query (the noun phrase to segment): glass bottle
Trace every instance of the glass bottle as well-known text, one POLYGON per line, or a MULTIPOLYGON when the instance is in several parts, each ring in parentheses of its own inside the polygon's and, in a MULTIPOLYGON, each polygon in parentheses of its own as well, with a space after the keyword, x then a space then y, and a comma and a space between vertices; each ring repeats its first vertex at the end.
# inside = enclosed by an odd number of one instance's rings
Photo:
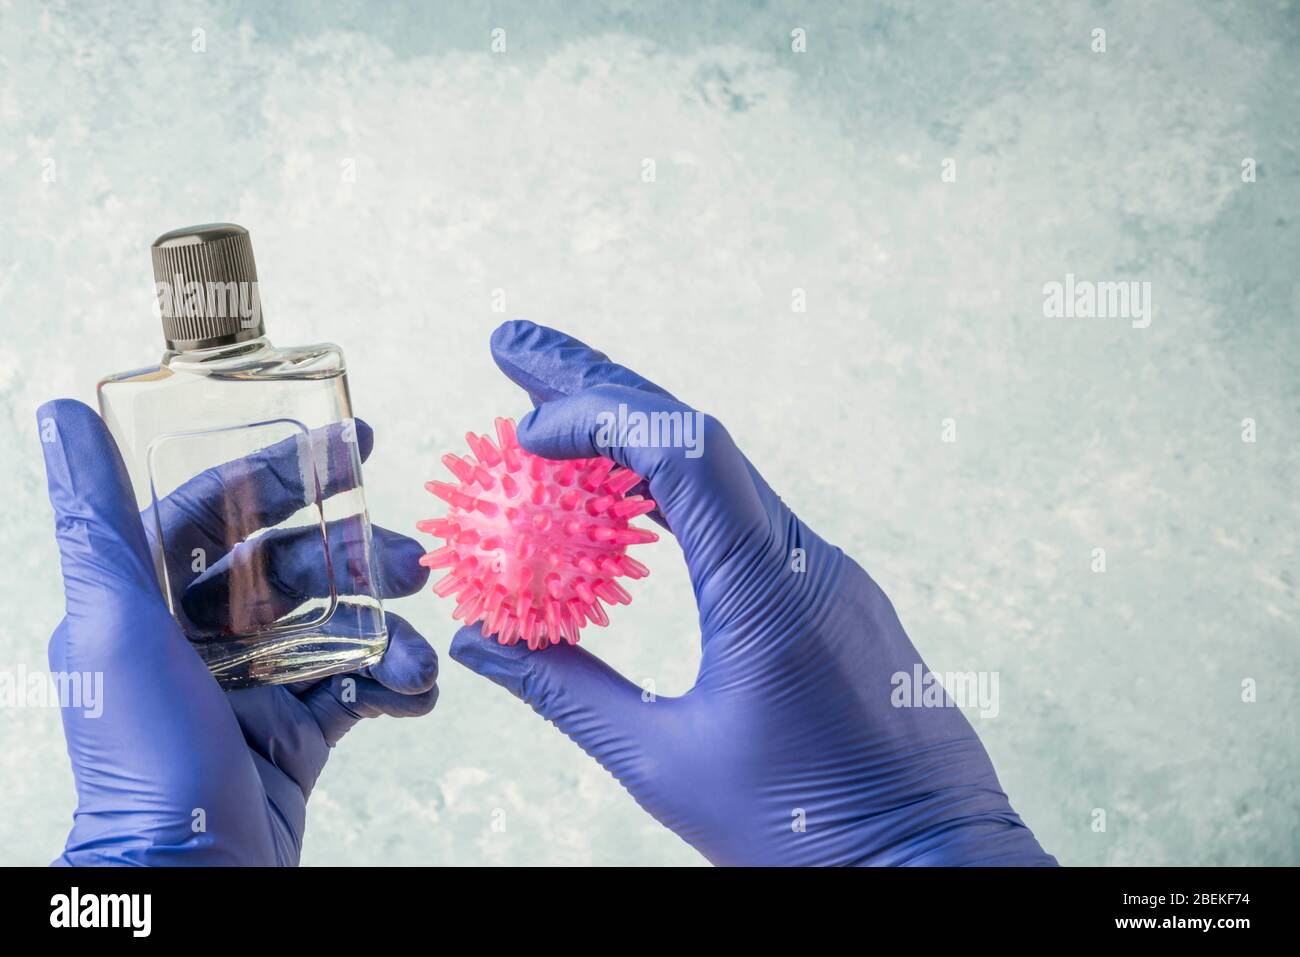
POLYGON ((163 593, 189 640, 224 688, 311 680, 375 663, 388 646, 369 519, 362 485, 360 441, 352 415, 343 353, 332 344, 285 348, 272 345, 265 335, 255 264, 247 230, 232 224, 213 224, 174 230, 155 240, 152 253, 166 348, 158 365, 107 377, 98 384, 99 408, 123 455, 142 514, 163 593))

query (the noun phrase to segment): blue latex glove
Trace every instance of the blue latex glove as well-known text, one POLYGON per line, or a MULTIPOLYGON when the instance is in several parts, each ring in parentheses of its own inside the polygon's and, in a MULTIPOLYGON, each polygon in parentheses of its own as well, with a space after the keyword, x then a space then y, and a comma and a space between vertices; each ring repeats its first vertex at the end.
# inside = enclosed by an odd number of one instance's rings
POLYGON ((527 451, 557 459, 605 455, 645 477, 665 523, 682 547, 699 610, 703 657, 695 686, 681 698, 649 697, 582 647, 558 646, 536 652, 483 639, 478 627, 460 629, 451 648, 452 657, 523 699, 611 772, 643 808, 718 865, 849 864, 1019 865, 1055 863, 1008 804, 986 751, 958 708, 895 708, 890 677, 922 663, 884 593, 854 561, 806 527, 759 476, 718 421, 704 416, 702 456, 686 457, 684 450, 601 445, 601 413, 693 412, 662 389, 559 331, 515 321, 495 330, 491 345, 496 362, 539 406, 519 422, 518 438, 527 451), (806 572, 793 571, 795 549, 804 549, 806 572))
MULTIPOLYGON (((170 614, 160 591, 140 515, 118 450, 99 417, 83 403, 59 399, 37 412, 66 593, 66 615, 50 639, 49 656, 52 673, 102 674, 102 701, 63 708, 63 721, 78 797, 75 821, 59 864, 199 865, 204 864, 281 865, 298 863, 304 831, 306 801, 334 743, 361 717, 426 714, 436 702, 437 657, 426 641, 398 616, 387 615, 390 647, 382 661, 361 672, 293 686, 264 687, 223 693, 170 614)), ((226 545, 238 532, 227 521, 273 525, 296 511, 304 500, 296 445, 283 443, 199 475, 159 504, 165 540, 203 545, 214 563, 197 599, 186 596, 186 610, 215 622, 228 588, 222 585, 226 545), (249 508, 224 510, 213 505, 234 500, 249 508)), ((316 551, 272 539, 272 563, 289 607, 326 590, 316 538, 316 551)), ((428 575, 417 563, 423 549, 412 539, 375 530, 385 597, 411 594, 422 587, 428 575)), ((373 443, 369 428, 356 423, 363 459, 373 443)), ((313 452, 328 455, 339 435, 328 435, 313 452)))

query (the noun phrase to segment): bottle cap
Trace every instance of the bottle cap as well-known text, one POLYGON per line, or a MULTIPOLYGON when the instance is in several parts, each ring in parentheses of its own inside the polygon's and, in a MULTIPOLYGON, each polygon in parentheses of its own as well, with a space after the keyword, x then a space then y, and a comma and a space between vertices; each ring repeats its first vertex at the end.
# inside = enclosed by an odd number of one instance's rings
POLYGON ((265 335, 255 264, 248 230, 235 224, 217 223, 175 229, 156 238, 151 249, 156 288, 166 344, 173 351, 196 350, 238 343, 265 335))

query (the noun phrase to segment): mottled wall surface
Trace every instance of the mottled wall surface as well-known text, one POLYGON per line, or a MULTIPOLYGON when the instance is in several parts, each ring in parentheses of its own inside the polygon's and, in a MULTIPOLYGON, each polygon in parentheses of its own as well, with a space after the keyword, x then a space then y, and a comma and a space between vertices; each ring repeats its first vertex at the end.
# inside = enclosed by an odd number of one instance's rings
MULTIPOLYGON (((49 396, 92 397, 98 375, 147 363, 161 348, 150 310, 149 241, 172 226, 229 219, 252 230, 270 334, 282 343, 332 339, 348 351, 356 409, 377 428, 367 477, 374 520, 405 530, 434 510, 422 484, 463 431, 527 406, 489 361, 486 336, 501 318, 523 317, 569 329, 719 417, 792 506, 876 576, 932 669, 1000 673, 1000 714, 974 721, 1019 812, 1063 863, 1299 863, 1297 431, 1300 386, 1300 8, 1281 2, 712 4, 383 4, 40 3, 0 0, 0 536, 0 666, 40 668, 62 600, 33 412, 49 396), (1151 282, 1152 320, 1045 318, 1043 285, 1067 277, 1151 282), (506 29, 507 52, 488 51, 495 27, 506 29), (807 52, 791 51, 792 29, 806 30, 807 52)), ((442 702, 427 720, 366 722, 339 746, 310 804, 306 863, 694 863, 699 856, 648 817, 562 734, 444 656, 442 702)), ((44 863, 60 848, 74 803, 56 710, 0 709, 0 862, 44 863)), ((689 688, 699 656, 690 585, 672 542, 647 548, 654 574, 592 650, 666 694, 689 688)), ((425 595, 397 606, 444 652, 453 630, 445 606, 425 595)))

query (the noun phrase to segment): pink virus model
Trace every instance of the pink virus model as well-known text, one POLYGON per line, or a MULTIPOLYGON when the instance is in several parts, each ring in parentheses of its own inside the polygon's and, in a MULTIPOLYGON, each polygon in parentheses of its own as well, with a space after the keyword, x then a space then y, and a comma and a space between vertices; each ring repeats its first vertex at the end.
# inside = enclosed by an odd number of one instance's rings
POLYGON ((468 625, 482 621, 482 632, 502 644, 526 643, 533 650, 565 642, 576 645, 587 622, 607 626, 609 619, 601 603, 630 604, 631 596, 615 578, 642 579, 650 570, 626 554, 627 546, 658 540, 656 533, 629 525, 628 520, 656 509, 652 499, 626 494, 643 479, 604 457, 556 461, 530 454, 518 444, 513 420, 496 418, 497 445, 486 435, 466 434, 471 457, 444 454, 442 460, 457 482, 428 481, 426 488, 451 506, 447 516, 418 522, 418 529, 443 539, 447 544, 421 557, 422 566, 449 570, 432 588, 439 597, 455 596, 457 604, 452 616, 468 625))

